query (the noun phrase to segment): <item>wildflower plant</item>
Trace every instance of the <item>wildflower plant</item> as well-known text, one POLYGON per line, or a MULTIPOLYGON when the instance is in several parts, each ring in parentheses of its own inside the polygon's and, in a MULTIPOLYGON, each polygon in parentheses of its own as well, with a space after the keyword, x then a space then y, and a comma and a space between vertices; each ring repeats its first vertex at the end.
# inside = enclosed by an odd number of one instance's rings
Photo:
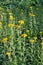
POLYGON ((42 9, 43 5, 41 5, 41 2, 40 4, 38 0, 33 1, 35 0, 3 0, 5 1, 0 0, 0 65, 43 65, 43 7, 42 9))

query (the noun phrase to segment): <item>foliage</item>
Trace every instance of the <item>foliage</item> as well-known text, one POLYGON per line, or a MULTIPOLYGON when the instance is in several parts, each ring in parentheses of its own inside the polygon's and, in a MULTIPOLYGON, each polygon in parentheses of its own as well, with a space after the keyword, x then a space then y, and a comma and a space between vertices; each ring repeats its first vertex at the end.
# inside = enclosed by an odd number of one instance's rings
POLYGON ((43 65, 43 8, 41 4, 40 5, 39 0, 0 0, 0 65, 43 65))

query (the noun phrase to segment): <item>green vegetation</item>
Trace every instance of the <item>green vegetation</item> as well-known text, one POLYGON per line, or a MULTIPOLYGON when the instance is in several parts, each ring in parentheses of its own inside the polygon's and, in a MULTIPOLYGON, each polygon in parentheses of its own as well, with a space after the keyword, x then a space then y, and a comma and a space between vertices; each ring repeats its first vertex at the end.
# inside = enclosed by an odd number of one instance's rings
POLYGON ((43 65, 43 3, 41 4, 42 3, 38 0, 0 0, 0 65, 43 65))

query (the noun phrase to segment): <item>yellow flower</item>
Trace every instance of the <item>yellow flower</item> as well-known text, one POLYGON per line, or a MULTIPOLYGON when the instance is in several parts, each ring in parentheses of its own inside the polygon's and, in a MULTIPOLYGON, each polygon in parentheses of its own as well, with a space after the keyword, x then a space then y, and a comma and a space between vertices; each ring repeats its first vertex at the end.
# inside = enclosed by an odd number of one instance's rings
POLYGON ((2 27, 2 22, 0 22, 0 30, 2 27))
POLYGON ((35 41, 34 39, 30 39, 29 41, 32 45, 35 41))
POLYGON ((30 32, 30 30, 26 30, 26 32, 30 32))
POLYGON ((9 38, 13 38, 13 36, 9 36, 9 38))
POLYGON ((13 23, 9 23, 8 26, 10 27, 14 27, 14 24, 13 23))
POLYGON ((4 42, 7 42, 8 38, 4 38, 3 37, 2 42, 6 43, 4 42))
POLYGON ((2 27, 3 26, 0 26, 0 30, 2 27))
POLYGON ((43 46, 43 42, 39 43, 43 46))
POLYGON ((6 55, 10 56, 10 52, 7 52, 6 55))
POLYGON ((34 38, 33 36, 34 40, 38 40, 37 39, 36 35, 34 38))
POLYGON ((35 16, 35 14, 31 13, 28 14, 31 16, 35 16))
POLYGON ((2 25, 2 22, 0 22, 0 25, 2 25))
POLYGON ((40 31, 39 33, 41 36, 43 32, 40 31))
POLYGON ((12 14, 11 16, 10 14, 9 19, 12 20, 13 18, 12 14))
POLYGON ((27 34, 23 33, 25 34, 22 34, 22 38, 23 36, 24 38, 27 37, 27 34))
POLYGON ((20 24, 24 24, 24 20, 19 20, 18 23, 20 24))
POLYGON ((21 28, 21 26, 20 25, 16 25, 17 28, 21 28))

